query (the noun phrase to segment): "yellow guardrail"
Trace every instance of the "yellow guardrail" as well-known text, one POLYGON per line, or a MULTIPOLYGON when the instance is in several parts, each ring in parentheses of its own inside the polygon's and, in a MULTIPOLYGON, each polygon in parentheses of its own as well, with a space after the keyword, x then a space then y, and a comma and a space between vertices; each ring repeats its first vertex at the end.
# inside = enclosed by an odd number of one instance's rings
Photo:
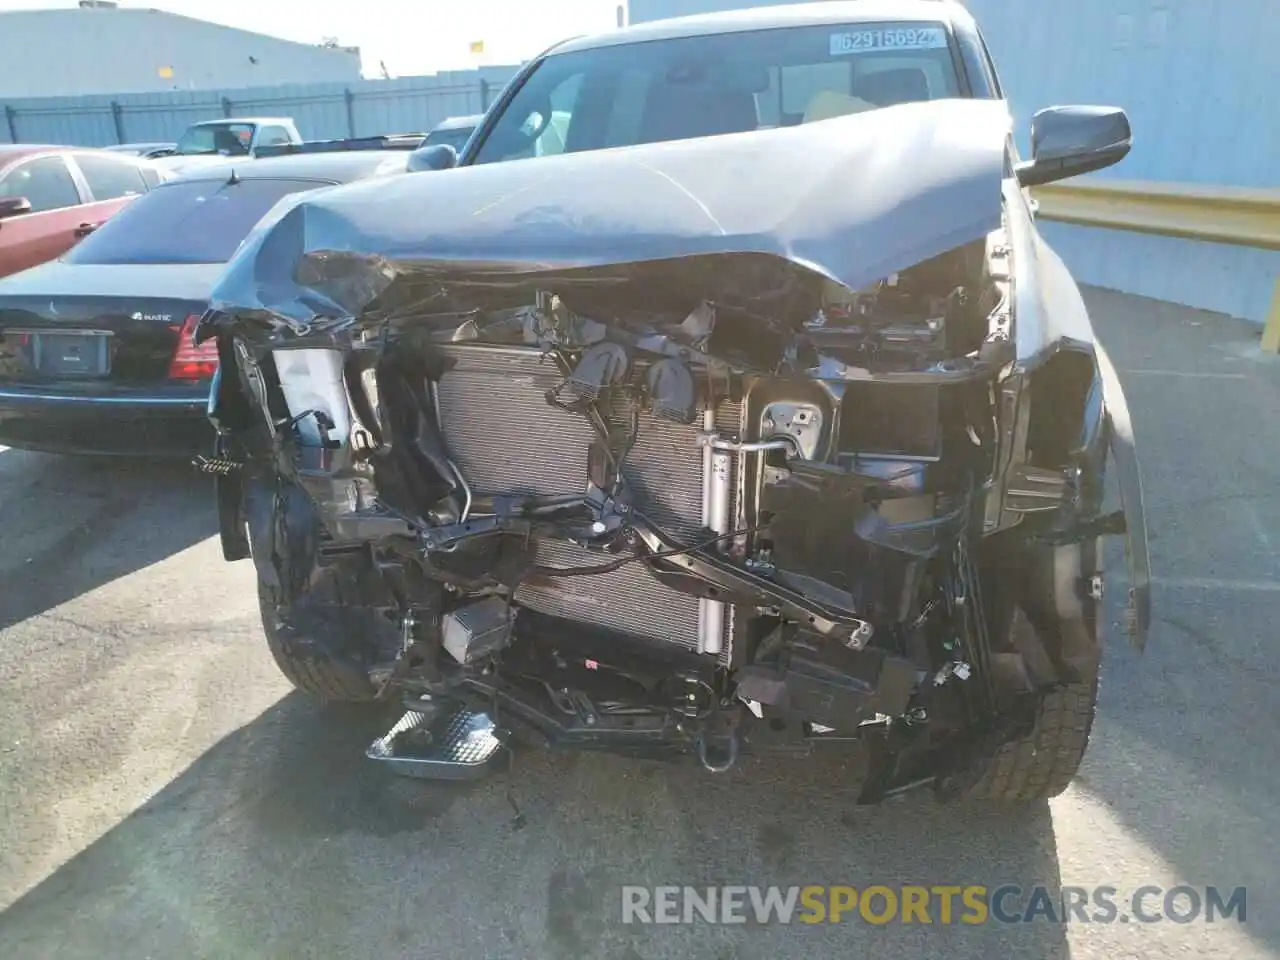
MULTIPOLYGON (((1033 187, 1039 218, 1069 223, 1280 251, 1280 190, 1228 187, 1211 185, 1080 179, 1033 187)), ((1262 348, 1273 353, 1280 352, 1280 278, 1278 278, 1262 336, 1262 348)))

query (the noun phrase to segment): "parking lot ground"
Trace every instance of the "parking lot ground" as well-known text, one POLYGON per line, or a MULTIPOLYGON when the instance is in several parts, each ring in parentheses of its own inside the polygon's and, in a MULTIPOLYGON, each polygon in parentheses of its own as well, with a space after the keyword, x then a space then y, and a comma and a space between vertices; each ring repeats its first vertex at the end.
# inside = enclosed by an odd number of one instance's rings
MULTIPOLYGON (((1276 868, 1280 861, 1280 703, 1275 652, 1280 610, 1280 363, 1257 352, 1257 328, 1221 317, 1103 291, 1089 291, 1090 309, 1127 387, 1145 473, 1155 575, 1155 625, 1145 657, 1132 653, 1116 629, 1108 643, 1099 719, 1081 776, 1060 799, 1030 807, 978 809, 911 797, 876 808, 854 808, 858 760, 747 761, 728 775, 601 756, 521 752, 509 774, 461 788, 390 780, 361 756, 377 725, 359 712, 323 709, 291 691, 272 665, 259 629, 250 565, 221 562, 207 485, 180 466, 114 464, 0 451, 0 957, 22 958, 436 957, 775 960, 790 958, 1216 958, 1280 956, 1276 868), (627 925, 621 921, 622 885, 719 884, 1043 885, 1048 888, 1247 887, 1247 919, 1111 923, 866 924, 627 925)), ((1118 574, 1108 597, 1124 596, 1118 574)))

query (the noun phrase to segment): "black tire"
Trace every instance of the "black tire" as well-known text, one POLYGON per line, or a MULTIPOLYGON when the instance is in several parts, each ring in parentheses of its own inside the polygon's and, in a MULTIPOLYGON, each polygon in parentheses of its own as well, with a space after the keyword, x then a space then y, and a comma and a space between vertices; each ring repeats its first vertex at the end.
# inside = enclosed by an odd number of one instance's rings
POLYGON ((986 771, 967 793, 968 799, 1006 802, 1048 799, 1064 792, 1077 772, 1087 749, 1096 709, 1098 687, 1096 682, 1066 685, 1046 695, 1042 700, 1034 731, 1030 736, 1004 745, 996 754, 986 771))
POLYGON ((295 688, 329 702, 361 703, 375 701, 377 692, 362 664, 330 654, 309 643, 295 630, 277 616, 269 587, 259 582, 258 588, 262 621, 269 649, 279 669, 295 688))

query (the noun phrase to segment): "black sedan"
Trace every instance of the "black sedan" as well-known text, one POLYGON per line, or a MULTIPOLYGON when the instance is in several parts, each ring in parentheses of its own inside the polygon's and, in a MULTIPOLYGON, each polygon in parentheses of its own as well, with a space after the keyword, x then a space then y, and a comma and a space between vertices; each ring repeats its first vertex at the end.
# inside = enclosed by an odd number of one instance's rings
POLYGON ((286 195, 405 170, 409 153, 378 150, 286 156, 204 168, 168 182, 134 202, 61 258, 0 280, 0 445, 60 453, 183 456, 208 448, 212 435, 206 416, 209 385, 218 363, 214 342, 193 346, 192 333, 224 264, 263 215, 286 195))

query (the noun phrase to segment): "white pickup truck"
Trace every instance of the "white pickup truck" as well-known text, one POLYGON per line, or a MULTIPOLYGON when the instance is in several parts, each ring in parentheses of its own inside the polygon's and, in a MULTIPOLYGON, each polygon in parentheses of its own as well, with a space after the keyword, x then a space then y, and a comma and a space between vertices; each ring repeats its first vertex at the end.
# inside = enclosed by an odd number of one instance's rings
POLYGON ((293 118, 284 117, 249 117, 222 119, 198 122, 188 127, 178 140, 172 154, 157 161, 175 172, 195 166, 225 158, 256 156, 261 147, 303 142, 293 118))

